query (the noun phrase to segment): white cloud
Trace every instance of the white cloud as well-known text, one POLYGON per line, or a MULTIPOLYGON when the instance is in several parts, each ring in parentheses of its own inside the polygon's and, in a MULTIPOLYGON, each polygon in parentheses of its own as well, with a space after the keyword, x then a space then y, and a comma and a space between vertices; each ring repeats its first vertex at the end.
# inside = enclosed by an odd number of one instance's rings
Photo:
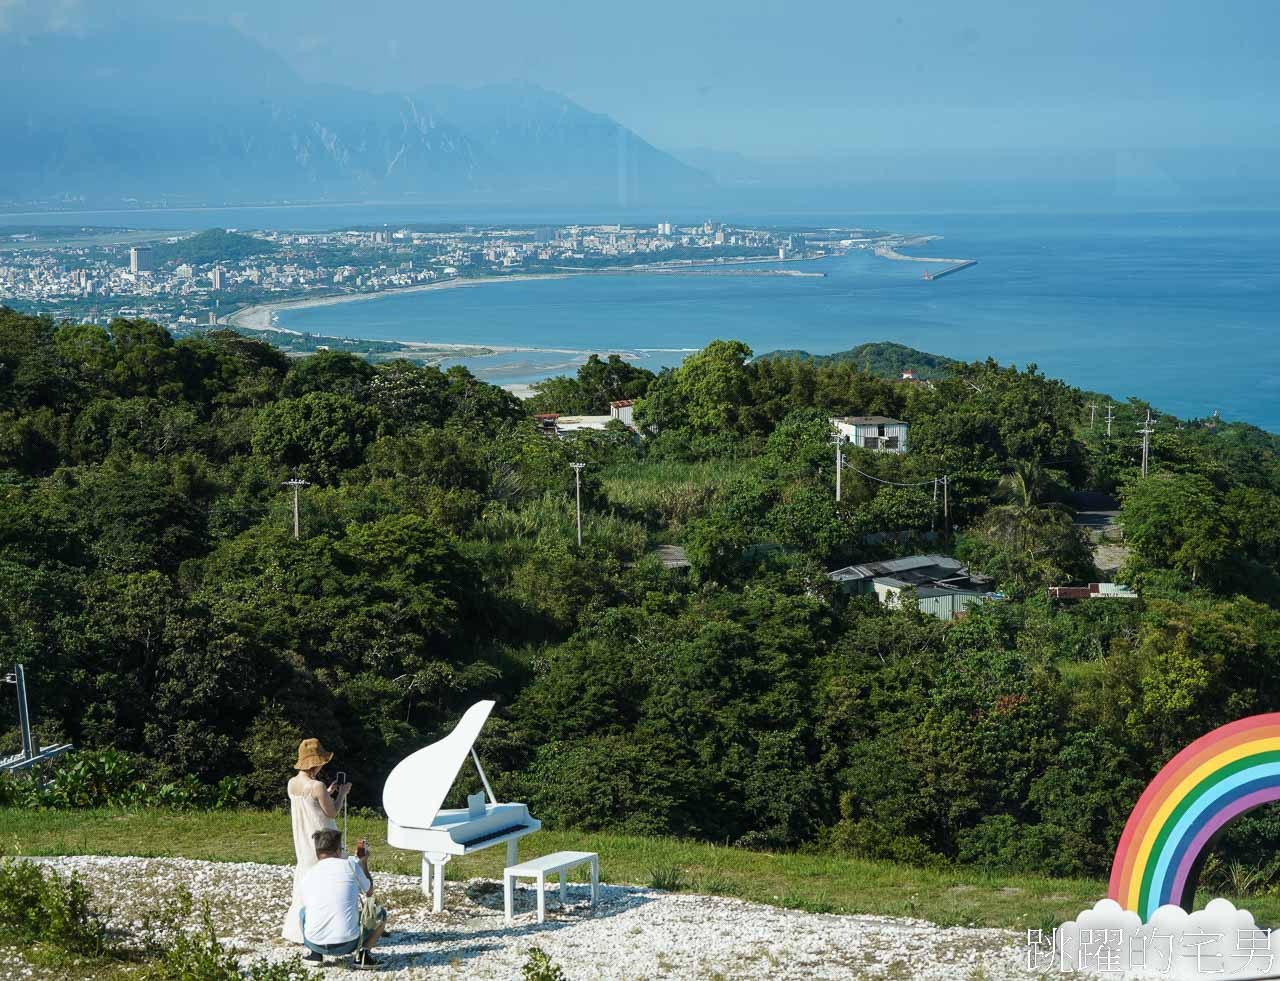
POLYGON ((1280 933, 1272 934, 1257 927, 1252 914, 1223 899, 1213 899, 1204 909, 1191 914, 1175 906, 1160 907, 1147 924, 1140 924, 1137 914, 1122 909, 1114 900, 1104 899, 1057 929, 1053 954, 1042 954, 1037 966, 1052 970, 1074 970, 1115 981, 1158 979, 1165 981, 1238 981, 1272 975, 1280 968, 1280 933))

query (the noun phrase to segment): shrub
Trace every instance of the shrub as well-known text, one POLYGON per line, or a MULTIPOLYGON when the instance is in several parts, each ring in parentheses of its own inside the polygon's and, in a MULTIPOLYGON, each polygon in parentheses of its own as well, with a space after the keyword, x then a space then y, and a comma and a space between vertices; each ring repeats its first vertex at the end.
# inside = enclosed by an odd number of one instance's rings
POLYGON ((90 906, 89 890, 77 876, 63 877, 53 870, 46 870, 31 862, 7 860, 0 864, 0 931, 23 943, 45 943, 71 953, 101 957, 111 952, 104 918, 90 906))
POLYGON ((917 837, 887 828, 878 822, 867 818, 855 819, 844 818, 825 834, 825 845, 834 850, 847 853, 859 858, 878 860, 888 860, 921 866, 936 864, 940 857, 917 837))
POLYGON ((0 805, 55 809, 85 809, 101 807, 162 807, 171 809, 226 808, 236 805, 242 796, 240 780, 227 776, 213 786, 206 785, 190 774, 175 779, 163 766, 139 756, 110 749, 77 751, 37 767, 26 774, 0 777, 0 805))
POLYGON ((235 954, 225 948, 220 941, 207 903, 202 905, 196 930, 185 929, 194 908, 192 897, 184 890, 180 890, 161 910, 159 916, 145 924, 147 947, 153 961, 143 975, 155 981, 243 981, 297 981, 308 976, 305 968, 298 961, 272 963, 260 958, 242 971, 235 954))
POLYGON ((538 947, 534 946, 529 948, 527 952, 528 956, 522 970, 523 981, 566 981, 566 977, 562 969, 552 961, 548 955, 538 947))

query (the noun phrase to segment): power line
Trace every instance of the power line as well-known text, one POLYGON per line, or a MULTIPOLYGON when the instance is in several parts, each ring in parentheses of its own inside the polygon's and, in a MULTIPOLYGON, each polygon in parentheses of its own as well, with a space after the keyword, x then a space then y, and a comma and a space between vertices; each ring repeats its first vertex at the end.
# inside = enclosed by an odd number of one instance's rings
POLYGON ((842 465, 866 478, 885 484, 902 487, 912 487, 933 484, 940 480, 945 484, 948 479, 947 475, 942 475, 915 482, 900 482, 887 480, 865 472, 846 461, 842 465))

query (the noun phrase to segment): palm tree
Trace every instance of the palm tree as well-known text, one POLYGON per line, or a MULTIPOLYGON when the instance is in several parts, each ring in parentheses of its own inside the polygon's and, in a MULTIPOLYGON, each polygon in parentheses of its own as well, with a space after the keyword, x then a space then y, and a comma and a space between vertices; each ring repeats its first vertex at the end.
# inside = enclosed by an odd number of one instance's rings
POLYGON ((1060 483, 1060 473, 1044 467, 1039 460, 1023 460, 1019 459, 1012 462, 1009 470, 999 479, 999 491, 1018 508, 1029 510, 1040 505, 1060 483))

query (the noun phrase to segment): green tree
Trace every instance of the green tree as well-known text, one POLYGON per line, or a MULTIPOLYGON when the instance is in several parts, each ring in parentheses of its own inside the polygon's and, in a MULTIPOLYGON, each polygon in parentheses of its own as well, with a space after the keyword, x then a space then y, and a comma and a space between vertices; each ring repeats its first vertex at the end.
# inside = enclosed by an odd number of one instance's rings
POLYGON ((1082 533, 1073 525, 1070 515, 1061 509, 1005 505, 991 509, 979 523, 963 532, 957 544, 957 554, 977 570, 995 578, 1003 591, 1021 599, 1049 585, 1061 585, 1091 580, 1095 574, 1092 555, 1082 533))
POLYGON ((314 393, 322 393, 360 400, 364 397, 375 374, 375 369, 366 361, 351 353, 338 351, 321 351, 293 363, 284 383, 282 393, 287 398, 297 398, 314 393))
POLYGON ((1209 479, 1197 474, 1158 474, 1125 485, 1119 521, 1132 552, 1124 573, 1136 582, 1150 570, 1171 569, 1185 575, 1193 582, 1215 583, 1223 572, 1222 565, 1231 552, 1231 533, 1222 518, 1222 498, 1209 479))
POLYGON ((282 399, 265 408, 260 414, 252 440, 253 451, 266 455, 292 472, 305 478, 326 483, 336 482, 343 470, 360 462, 371 433, 372 422, 368 410, 350 398, 325 392, 312 392, 299 398, 282 399))
POLYGON ((661 376, 654 382, 649 396, 637 404, 636 414, 639 421, 660 427, 687 428, 695 435, 714 436, 740 431, 741 411, 748 401, 750 388, 746 361, 751 355, 751 349, 741 342, 716 340, 701 351, 688 357, 677 370, 661 376))

